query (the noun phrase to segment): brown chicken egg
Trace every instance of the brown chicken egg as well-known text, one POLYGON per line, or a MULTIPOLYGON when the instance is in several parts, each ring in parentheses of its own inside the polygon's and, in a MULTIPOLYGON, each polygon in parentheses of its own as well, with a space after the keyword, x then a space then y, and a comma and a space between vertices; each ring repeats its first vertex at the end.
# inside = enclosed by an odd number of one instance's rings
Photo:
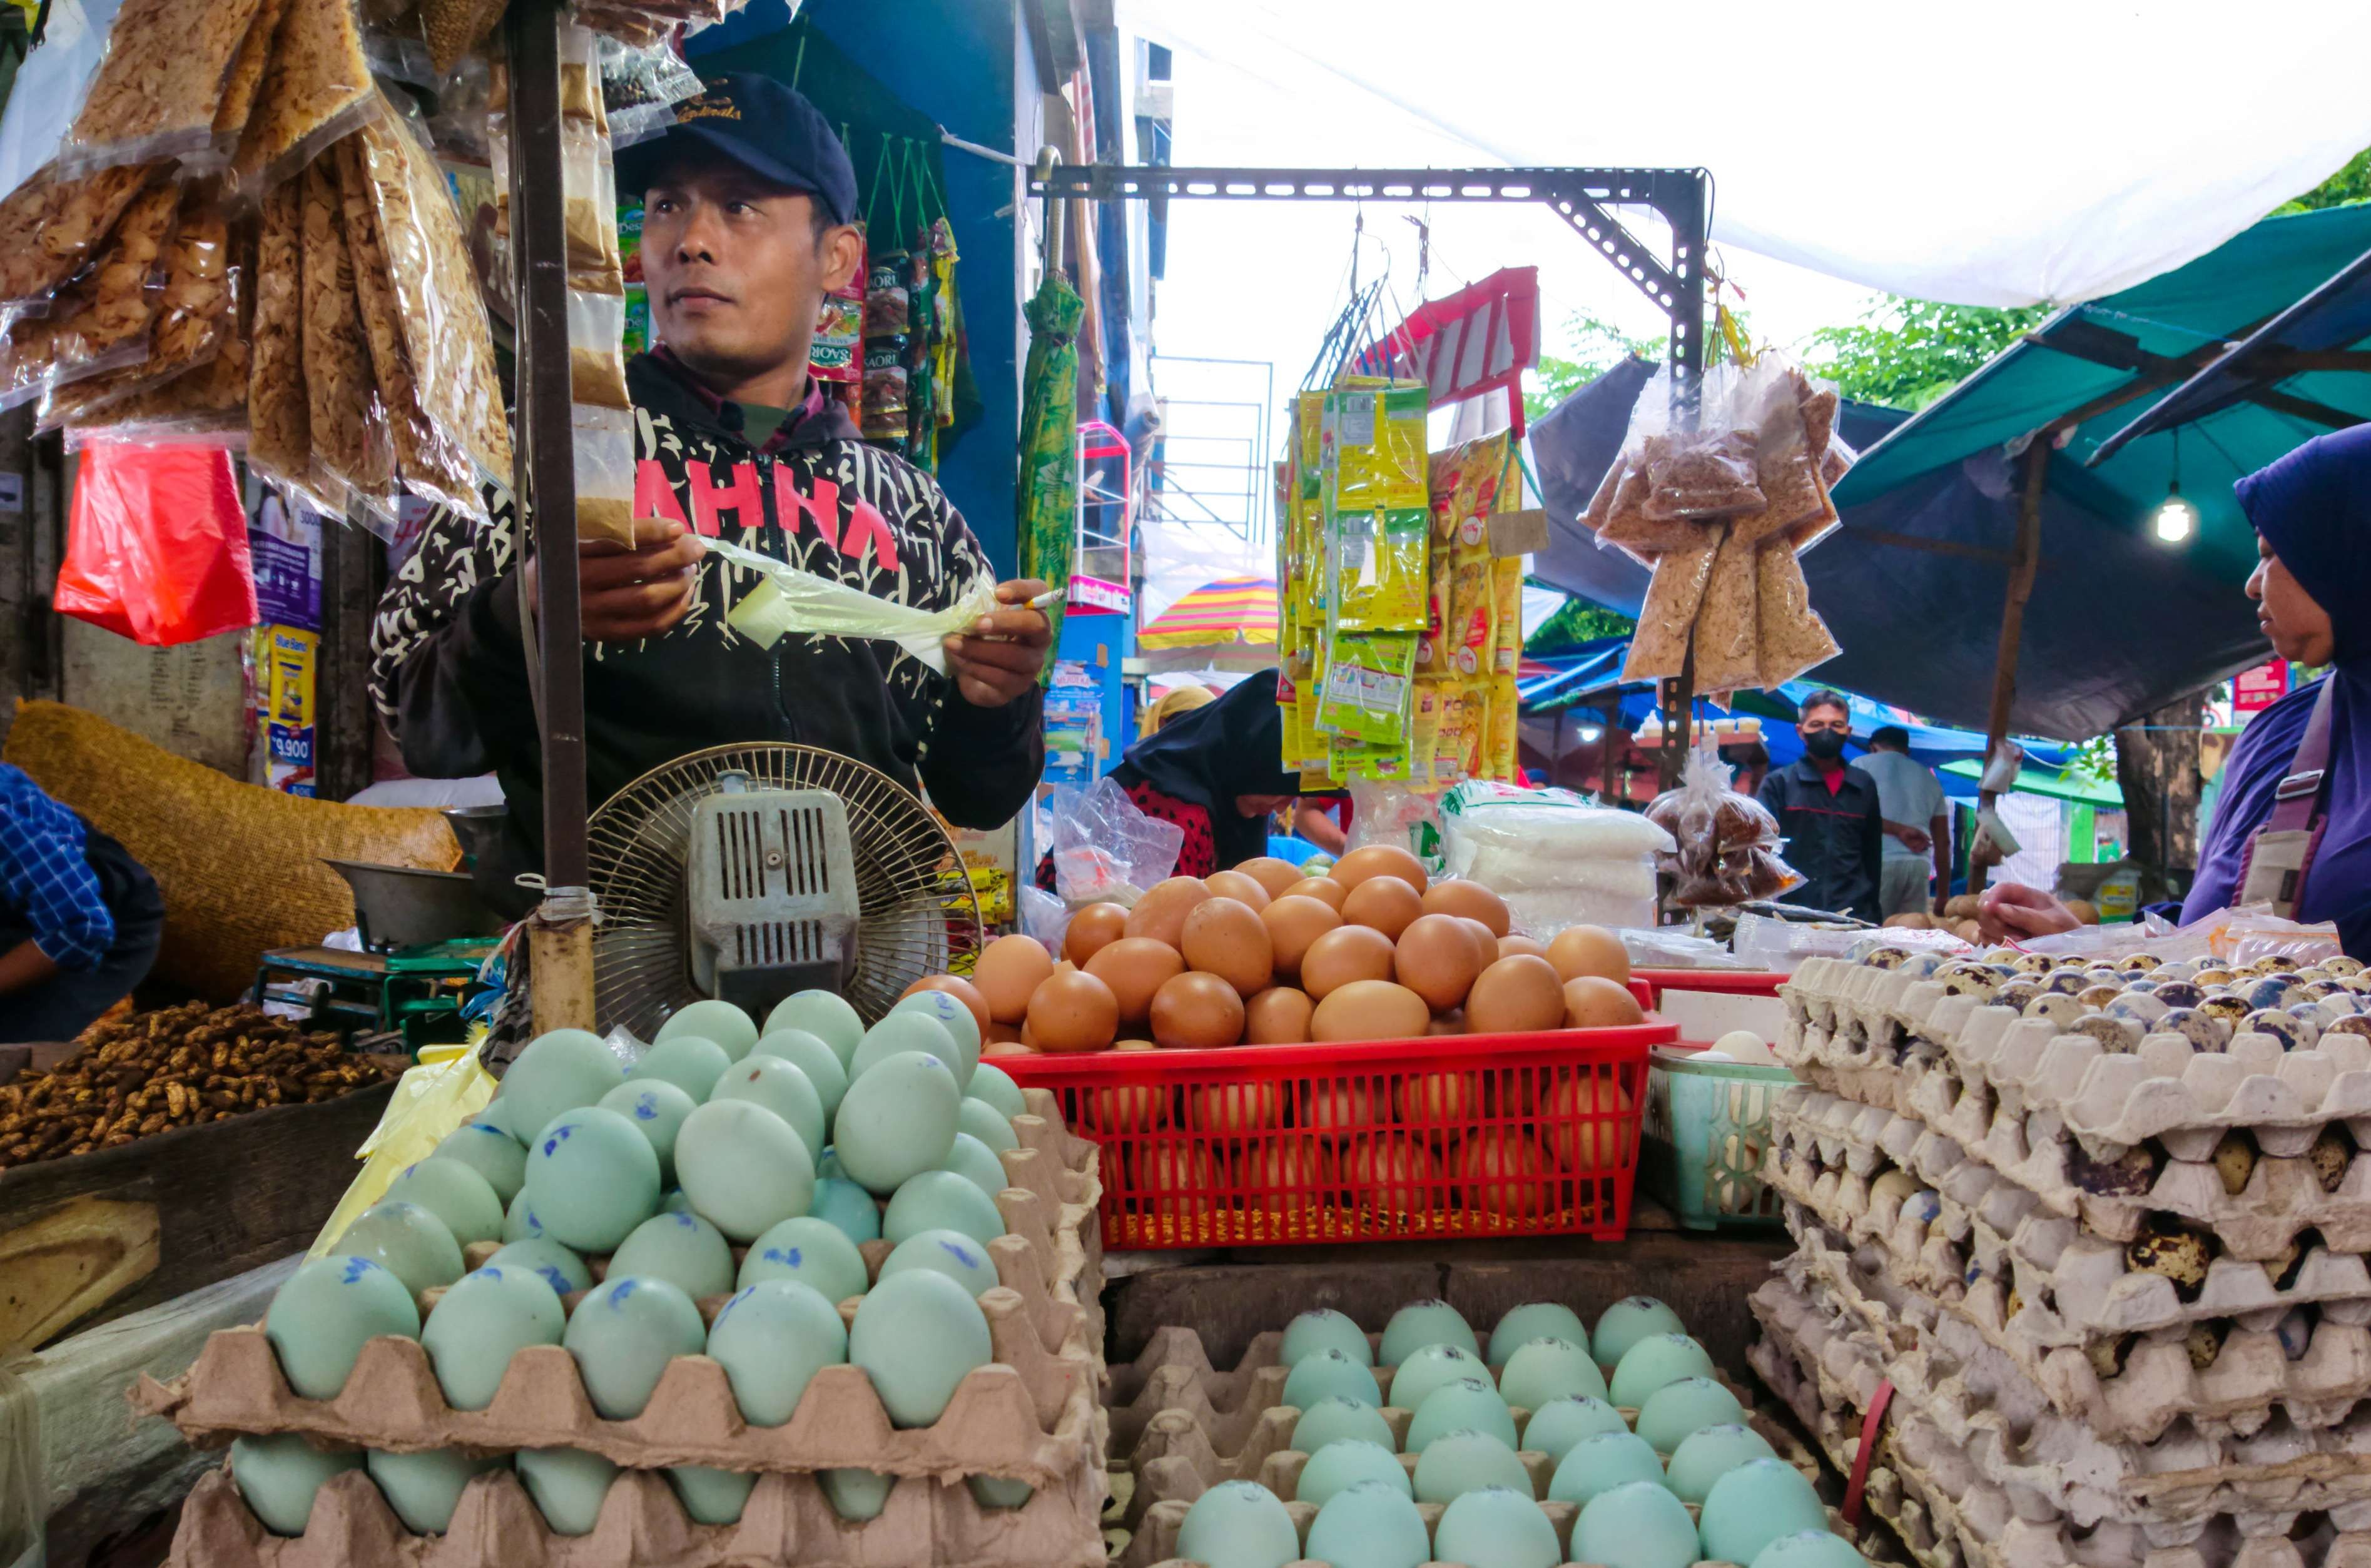
POLYGON ((1281 1125, 1283 1096, 1278 1085, 1270 1081, 1220 1083, 1187 1089, 1186 1098, 1193 1126, 1207 1133, 1249 1133, 1281 1125))
POLYGON ((1008 1024, 1000 1020, 994 1020, 983 1032, 984 1045, 1003 1043, 1018 1043, 1021 1039, 1021 1029, 1018 1023, 1008 1024))
POLYGON ((1054 960, 1044 945, 1027 935, 1014 934, 997 939, 981 951, 975 966, 974 982, 995 1021, 1019 1024, 1026 1015, 1031 995, 1054 971, 1054 960))
POLYGON ((1259 913, 1270 937, 1273 964, 1278 974, 1296 975, 1308 948, 1321 936, 1343 924, 1340 916, 1329 905, 1317 899, 1301 894, 1286 894, 1272 901, 1259 913))
POLYGON ((1405 882, 1393 875, 1378 874, 1351 886, 1341 911, 1346 923, 1373 928, 1394 941, 1424 912, 1420 895, 1405 882))
POLYGON ((994 1041, 983 1046, 982 1059, 1038 1055, 1033 1048, 1016 1039, 994 1041))
POLYGON ((1537 1219, 1543 1216, 1550 1198, 1544 1181, 1555 1173, 1549 1159, 1532 1139, 1513 1128, 1489 1127, 1463 1140, 1457 1156, 1457 1174, 1461 1182, 1460 1201, 1465 1208, 1483 1215, 1512 1219, 1537 1219))
POLYGON ((1259 882, 1270 898, 1278 896, 1303 878, 1300 869, 1278 858, 1263 856, 1243 861, 1234 869, 1259 882))
POLYGON ((1152 997, 1150 1009, 1151 1030, 1156 1044, 1169 1049, 1208 1049, 1235 1045, 1242 1033, 1245 1010, 1241 996, 1230 983, 1215 974, 1188 971, 1163 983, 1152 997))
POLYGON ((1262 909, 1274 896, 1260 882, 1239 870, 1220 870, 1204 880, 1213 897, 1225 897, 1240 902, 1255 911, 1262 909))
POLYGON ((1153 996, 1164 983, 1186 972, 1184 960, 1174 948, 1148 938, 1125 937, 1100 949, 1085 964, 1083 972, 1107 984, 1117 1000, 1122 1022, 1140 1023, 1148 1017, 1153 996))
POLYGON ((1211 895, 1207 883, 1198 877, 1171 877, 1150 888, 1130 910, 1124 933, 1128 937, 1151 938, 1177 947, 1186 917, 1192 907, 1211 895))
POLYGON ((1585 974, 1601 976, 1619 982, 1626 982, 1630 975, 1630 961, 1620 940, 1600 927, 1576 925, 1558 933, 1548 944, 1547 957, 1562 979, 1568 980, 1585 974))
POLYGON ((1312 1039, 1324 1043, 1406 1039, 1423 1036, 1431 1013, 1421 997, 1406 987, 1385 980, 1357 980, 1334 988, 1316 1005, 1311 1025, 1312 1039))
POLYGON ((1434 1206, 1430 1186, 1438 1178, 1438 1169, 1429 1152, 1422 1145, 1405 1136, 1386 1136, 1359 1139, 1343 1155, 1340 1173, 1343 1183, 1357 1196, 1383 1209, 1399 1212, 1421 1210, 1434 1206))
POLYGON ((1463 1034, 1466 1031, 1463 1009, 1460 1008, 1435 1016, 1428 1025, 1426 1032, 1428 1036, 1449 1036, 1463 1034))
POLYGON ((1397 1098, 1403 1122, 1412 1128, 1437 1134, 1440 1128, 1463 1122, 1477 1113, 1481 1107, 1480 1085, 1475 1074, 1443 1072, 1411 1075, 1400 1086, 1397 1098))
POLYGON ((1294 987, 1277 985, 1255 995, 1245 1001, 1244 1043, 1257 1044, 1300 1043, 1309 1042, 1313 1004, 1306 994, 1294 987))
POLYGON ((1124 936, 1128 910, 1116 903, 1102 902, 1083 905, 1073 914, 1064 935, 1062 956, 1072 963, 1083 966, 1098 950, 1124 936))
POLYGON ((1239 996, 1248 997, 1268 986, 1273 975, 1273 951, 1271 937, 1258 912, 1232 897, 1214 896, 1196 905, 1186 916, 1181 938, 1181 952, 1189 968, 1219 975, 1235 988, 1239 996))
POLYGON ((1544 957, 1548 953, 1545 946, 1527 935, 1509 934, 1497 939, 1495 946, 1498 956, 1502 957, 1522 954, 1544 957))
MULTIPOLYGON (((1081 1097, 1087 1124, 1099 1132, 1149 1131, 1166 1123, 1169 1110, 1169 1090, 1157 1085, 1130 1085, 1113 1088, 1094 1088, 1081 1097)), ((1116 1043, 1112 1050, 1122 1053, 1151 1053, 1158 1049, 1150 1041, 1133 1040, 1116 1043)))
POLYGON ((1371 877, 1384 874, 1399 878, 1419 894, 1427 890, 1428 877, 1421 864, 1411 852, 1394 846, 1371 845, 1347 852, 1337 861, 1329 875, 1351 889, 1371 877))
POLYGON ((1510 928, 1510 916, 1505 902, 1496 893, 1475 882, 1459 879, 1434 882, 1422 894, 1422 906, 1426 913, 1450 915, 1476 919, 1490 928, 1494 939, 1507 935, 1510 928))
POLYGON ((1544 1139, 1559 1162, 1576 1176, 1586 1176, 1615 1167, 1629 1149, 1631 1096, 1609 1073, 1582 1070, 1578 1076, 1567 1078, 1550 1087, 1539 1118, 1547 1124, 1544 1139))
POLYGON ((1353 1078, 1310 1084, 1302 1090, 1295 1118, 1298 1126, 1335 1135, 1370 1131, 1392 1119, 1388 1090, 1377 1087, 1372 1080, 1353 1078))
POLYGON ((985 1037, 994 1020, 977 986, 969 980, 951 974, 933 974, 917 980, 901 994, 900 1000, 924 990, 941 990, 962 1000, 973 1014, 985 1037))
POLYGON ((1301 988, 1314 1000, 1322 1002, 1330 992, 1343 985, 1362 980, 1388 980, 1394 973, 1396 953, 1393 941, 1370 927, 1346 925, 1320 935, 1304 952, 1300 967, 1301 988))
POLYGON ((1053 974, 1036 988, 1028 1004, 1026 1028, 1031 1043, 1043 1052, 1062 1053, 1103 1050, 1114 1042, 1119 1020, 1118 1003, 1110 986, 1093 975, 1075 970, 1053 974))
MULTIPOLYGON (((1445 913, 1421 916, 1405 928, 1396 943, 1394 971, 1398 982, 1421 997, 1432 1011, 1444 1011, 1461 1005, 1483 967, 1473 933, 1455 917, 1445 913)), ((1378 883, 1371 881, 1358 891, 1378 883)))
POLYGON ((1180 1220, 1208 1212, 1214 1203, 1208 1191, 1216 1185, 1214 1167, 1207 1150, 1197 1143, 1161 1139, 1136 1149, 1134 1176, 1137 1188, 1151 1198, 1146 1206, 1150 1213, 1180 1220))
POLYGON ((1333 1195, 1325 1190, 1333 1185, 1332 1159, 1317 1138, 1287 1136, 1262 1142, 1252 1148, 1247 1164, 1247 1184, 1265 1193, 1254 1202, 1268 1213, 1279 1213, 1318 1203, 1333 1195))
POLYGON ((1627 986, 1600 976, 1581 975, 1566 982, 1562 987, 1566 1027, 1589 1028, 1633 1025, 1643 1022, 1644 1011, 1627 986))
POLYGON ((1557 974, 1547 959, 1520 954, 1497 960, 1476 977, 1468 995, 1466 1009, 1469 1033, 1479 1034, 1535 1032, 1561 1027, 1567 1009, 1557 974))
POLYGON ((1289 886, 1278 897, 1297 895, 1313 897, 1324 903, 1338 914, 1347 899, 1348 889, 1346 884, 1327 877, 1306 878, 1289 886))

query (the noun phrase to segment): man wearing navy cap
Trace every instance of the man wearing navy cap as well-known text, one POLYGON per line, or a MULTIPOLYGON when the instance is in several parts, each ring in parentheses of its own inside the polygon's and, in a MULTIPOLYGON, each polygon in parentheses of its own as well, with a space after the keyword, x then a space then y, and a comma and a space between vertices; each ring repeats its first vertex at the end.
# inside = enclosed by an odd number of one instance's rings
MULTIPOLYGON (((781 740, 837 751, 916 785, 958 826, 998 826, 1025 802, 1043 767, 1039 676, 1051 638, 1034 581, 999 584, 1000 608, 947 640, 944 675, 885 641, 790 635, 763 649, 725 623, 754 574, 702 564, 705 537, 723 537, 892 601, 933 610, 950 605, 991 569, 973 536, 933 479, 899 457, 863 444, 843 408, 809 375, 810 343, 827 293, 846 285, 863 258, 854 170, 837 135, 804 97, 765 77, 734 73, 677 107, 675 127, 618 156, 619 190, 644 198, 641 254, 656 348, 627 366, 637 413, 636 547, 590 541, 580 546, 589 795, 596 803, 647 770, 711 745, 781 740)), ((540 863, 540 767, 520 627, 520 592, 533 593, 534 560, 515 571, 513 507, 498 495, 492 526, 440 513, 383 600, 374 630, 373 692, 413 772, 448 778, 495 769, 510 800, 511 854, 481 888, 540 863)))

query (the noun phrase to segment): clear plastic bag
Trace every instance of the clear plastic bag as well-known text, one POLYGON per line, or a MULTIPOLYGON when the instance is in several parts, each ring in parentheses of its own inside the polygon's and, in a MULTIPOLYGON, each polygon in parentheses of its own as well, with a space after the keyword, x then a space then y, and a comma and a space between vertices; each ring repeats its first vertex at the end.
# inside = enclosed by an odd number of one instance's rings
POLYGON ((599 40, 600 72, 613 148, 622 148, 661 135, 675 123, 675 105, 702 92, 703 82, 683 59, 671 38, 648 46, 635 45, 605 36, 599 40))
POLYGON ((747 548, 716 538, 706 540, 706 552, 724 563, 758 572, 761 582, 742 595, 725 618, 728 625, 767 649, 787 632, 891 640, 935 673, 945 673, 943 638, 965 628, 995 607, 995 585, 987 573, 980 574, 963 595, 944 609, 924 609, 875 596, 857 587, 811 573, 747 548))
POLYGON ((249 461, 260 470, 284 482, 304 476, 310 463, 310 414, 303 367, 303 202, 297 185, 288 181, 264 194, 260 211, 253 319, 250 329, 249 461))
POLYGON ((236 190, 254 200, 381 110, 381 99, 370 72, 358 16, 351 0, 286 0, 271 58, 233 160, 236 190))
POLYGON ((579 539, 607 539, 632 548, 634 540, 632 508, 635 475, 635 415, 631 410, 578 404, 572 407, 572 421, 577 533, 579 539))
POLYGON ((125 0, 111 24, 107 49, 57 156, 60 172, 74 176, 110 167, 172 158, 197 173, 220 166, 229 148, 217 140, 215 125, 233 68, 253 27, 260 0, 125 0))
POLYGON ((0 409, 30 401, 64 384, 135 365, 145 358, 165 282, 165 259, 180 203, 179 189, 166 184, 146 189, 126 209, 90 268, 54 300, 46 315, 23 314, 8 323, 4 363, 0 363, 0 409))
POLYGON ((1623 680, 1632 681, 1677 676, 1684 665, 1698 611, 1704 603, 1725 525, 1697 529, 1701 538, 1685 548, 1663 553, 1655 562, 1653 574, 1624 666, 1623 680))
POLYGON ((211 360, 238 329, 239 268, 231 248, 229 226, 219 204, 186 197, 162 259, 163 282, 145 355, 133 364, 52 387, 44 400, 38 424, 44 430, 85 421, 130 396, 160 386, 211 360))
POLYGON ((567 317, 571 354, 572 399, 580 404, 619 409, 630 408, 631 399, 626 380, 623 344, 627 304, 622 292, 612 294, 593 289, 572 287, 567 294, 567 317))
POLYGON ((1047 845, 1062 904, 1072 909, 1094 902, 1114 902, 1131 908, 1144 892, 1174 873, 1185 837, 1182 826, 1144 813, 1116 781, 1106 777, 1083 790, 1057 788, 1047 801, 1052 824, 1047 845))
POLYGON ((312 443, 308 478, 331 515, 344 511, 342 490, 359 498, 390 496, 394 478, 394 455, 386 403, 380 396, 344 231, 343 205, 332 158, 308 164, 302 176, 302 310, 301 361, 312 443))
POLYGON ((1671 902, 1684 907, 1730 905, 1774 898, 1804 884, 1805 879, 1779 857, 1780 827, 1775 817, 1756 800, 1729 790, 1733 770, 1719 759, 1717 738, 1707 735, 1693 745, 1681 785, 1658 796, 1647 809, 1646 819, 1671 834, 1673 848, 1660 857, 1662 870, 1672 879, 1671 902))

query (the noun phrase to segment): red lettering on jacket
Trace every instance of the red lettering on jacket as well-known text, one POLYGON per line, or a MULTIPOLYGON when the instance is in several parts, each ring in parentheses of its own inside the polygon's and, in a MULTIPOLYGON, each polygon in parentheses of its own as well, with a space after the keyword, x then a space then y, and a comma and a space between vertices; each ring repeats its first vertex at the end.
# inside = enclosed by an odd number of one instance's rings
POLYGON ((795 537, 801 519, 813 525, 823 541, 836 551, 841 548, 838 520, 839 489, 836 480, 817 475, 813 480, 813 496, 802 493, 793 486, 782 481, 787 467, 778 468, 778 513, 783 497, 789 500, 792 513, 780 519, 787 532, 795 537))
POLYGON ((690 525, 686 517, 664 467, 658 459, 645 457, 637 462, 634 512, 636 518, 653 517, 672 522, 688 528, 690 525))
POLYGON ((709 465, 697 460, 687 460, 685 467, 689 485, 695 531, 707 537, 718 535, 723 512, 736 513, 738 525, 746 528, 762 525, 765 519, 763 492, 754 462, 745 460, 732 465, 730 484, 714 483, 709 465))
POLYGON ((895 571, 898 563, 895 536, 882 513, 867 501, 859 496, 851 505, 848 527, 840 542, 843 556, 860 559, 869 548, 881 570, 895 571))

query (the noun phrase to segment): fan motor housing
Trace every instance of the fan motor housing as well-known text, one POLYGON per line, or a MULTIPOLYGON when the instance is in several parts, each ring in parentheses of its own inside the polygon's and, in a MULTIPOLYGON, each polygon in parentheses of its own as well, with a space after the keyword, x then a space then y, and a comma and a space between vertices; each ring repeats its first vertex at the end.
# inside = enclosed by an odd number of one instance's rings
POLYGON ((856 968, 860 901, 846 806, 835 794, 820 790, 751 789, 745 774, 723 774, 716 792, 695 806, 691 824, 687 887, 690 964, 697 988, 761 1018, 784 997, 806 988, 843 991, 856 968))

